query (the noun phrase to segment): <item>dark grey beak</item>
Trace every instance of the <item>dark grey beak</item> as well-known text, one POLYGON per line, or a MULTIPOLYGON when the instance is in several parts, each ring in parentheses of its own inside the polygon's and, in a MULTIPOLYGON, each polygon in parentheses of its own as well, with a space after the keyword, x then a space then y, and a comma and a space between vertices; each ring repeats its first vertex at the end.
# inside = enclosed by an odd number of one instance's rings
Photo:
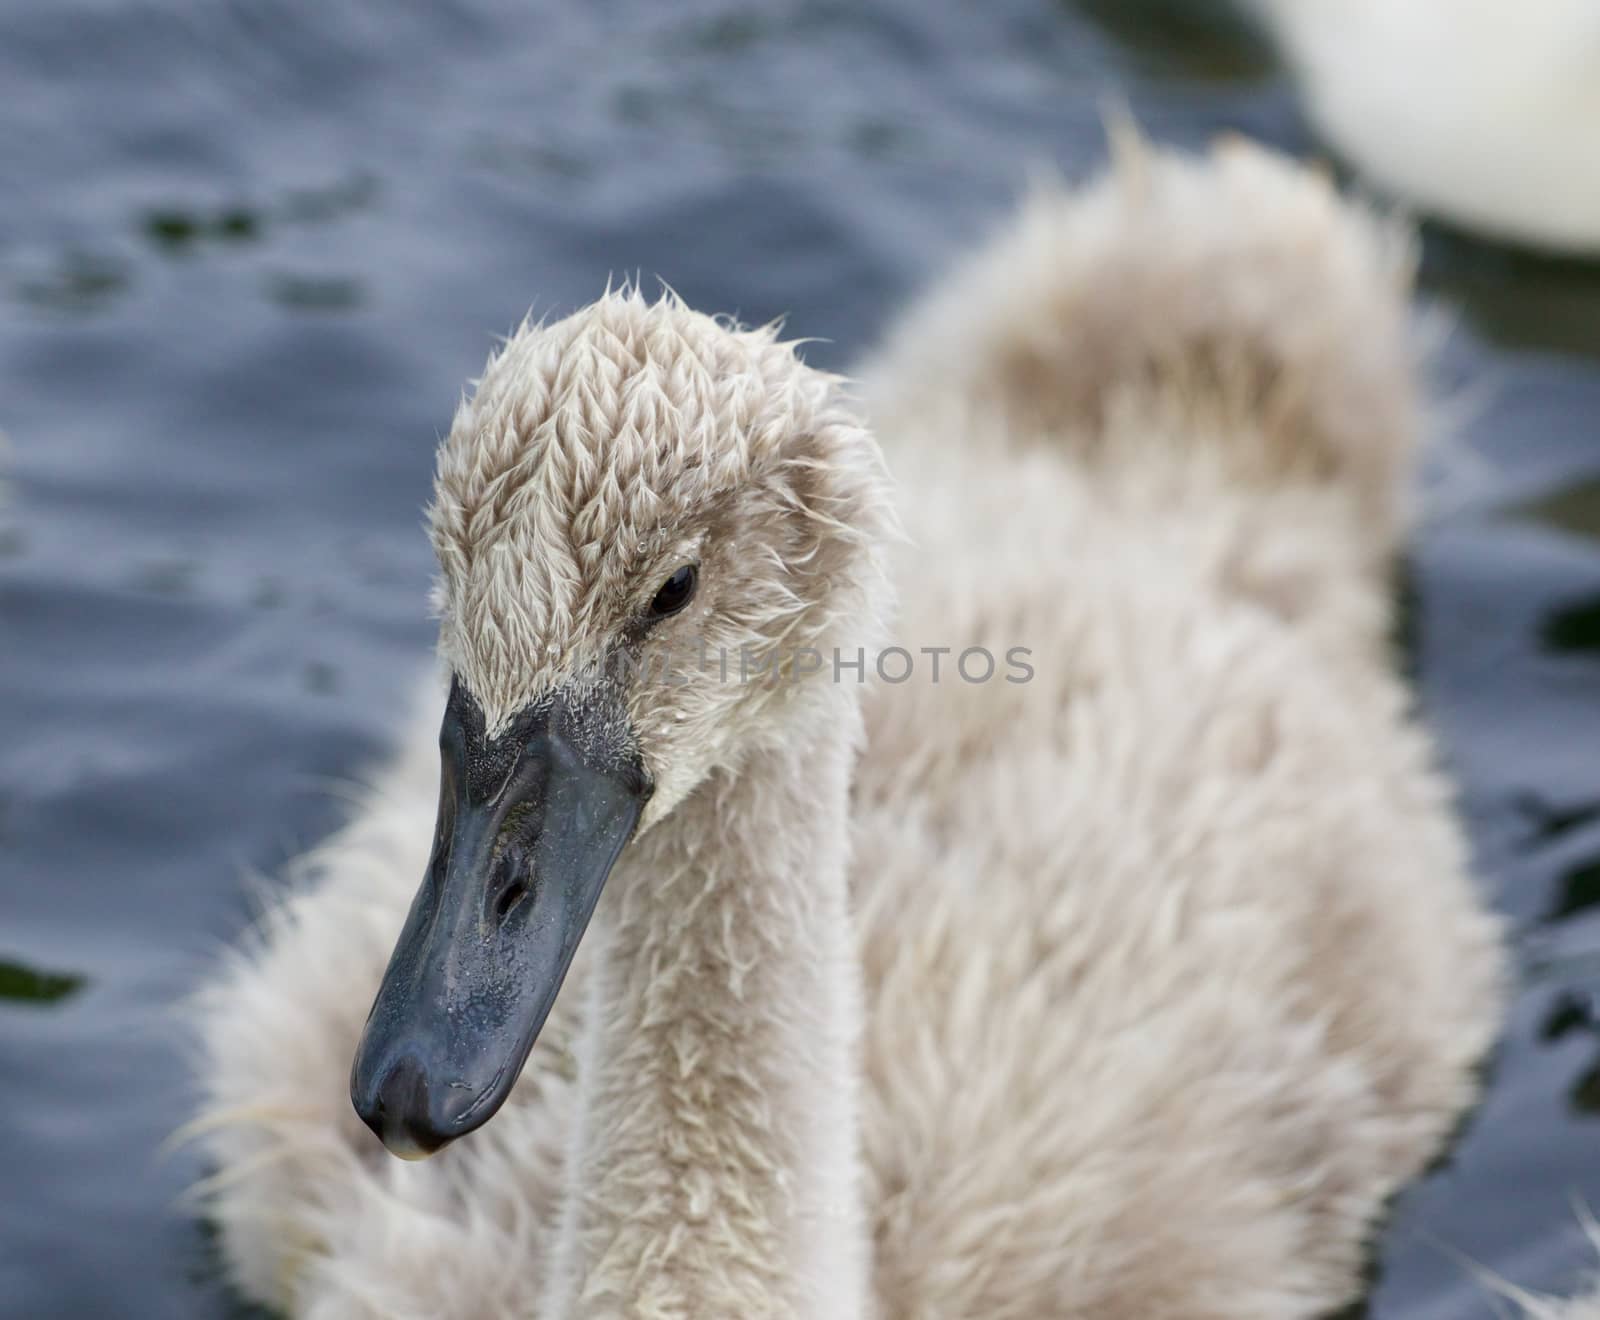
POLYGON ((612 867, 630 836, 653 787, 633 748, 618 694, 602 684, 554 691, 492 742, 485 738, 482 712, 457 680, 441 729, 441 799, 432 856, 367 1021, 352 1069, 351 1094, 355 1110, 394 1155, 419 1159, 488 1121, 510 1092, 543 1026, 612 867))

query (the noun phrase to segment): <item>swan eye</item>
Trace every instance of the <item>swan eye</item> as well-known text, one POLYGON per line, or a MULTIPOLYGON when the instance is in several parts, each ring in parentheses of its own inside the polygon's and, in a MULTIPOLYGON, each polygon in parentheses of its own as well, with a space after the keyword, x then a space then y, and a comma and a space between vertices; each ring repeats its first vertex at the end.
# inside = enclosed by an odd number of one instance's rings
POLYGON ((677 570, 660 588, 651 602, 650 613, 652 617, 661 618, 678 612, 688 604, 696 589, 698 573, 695 565, 685 565, 677 570))

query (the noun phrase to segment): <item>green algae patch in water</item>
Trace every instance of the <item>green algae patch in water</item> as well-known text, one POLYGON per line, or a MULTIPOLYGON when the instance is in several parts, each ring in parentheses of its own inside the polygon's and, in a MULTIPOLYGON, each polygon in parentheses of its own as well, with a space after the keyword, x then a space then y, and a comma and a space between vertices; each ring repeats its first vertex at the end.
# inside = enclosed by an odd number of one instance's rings
POLYGON ((1558 896, 1547 918, 1552 921, 1563 920, 1600 906, 1600 861, 1591 861, 1571 868, 1560 877, 1558 896))
POLYGON ((1600 539, 1600 478, 1574 483, 1512 511, 1518 516, 1535 519, 1564 532, 1600 539))
POLYGON ((1600 596, 1580 600, 1553 613, 1546 621, 1542 630, 1544 644, 1549 649, 1565 653, 1589 653, 1600 654, 1600 596))
POLYGON ((0 1000, 9 1000, 37 1004, 57 1003, 77 993, 86 983, 86 978, 77 974, 42 971, 14 961, 0 960, 0 1000))

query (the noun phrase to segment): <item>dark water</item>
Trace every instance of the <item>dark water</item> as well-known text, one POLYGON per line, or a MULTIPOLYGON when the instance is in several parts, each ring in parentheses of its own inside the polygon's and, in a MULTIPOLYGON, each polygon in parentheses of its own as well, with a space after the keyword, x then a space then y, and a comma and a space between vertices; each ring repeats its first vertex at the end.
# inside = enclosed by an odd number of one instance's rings
MULTIPOLYGON (((229 1315, 201 1229, 176 1202, 199 1171, 188 1154, 157 1151, 189 1106, 173 1003, 250 915, 254 882, 341 819, 343 787, 383 751, 398 696, 427 660, 427 553, 417 526, 436 438, 491 341, 529 307, 564 309, 594 296, 610 271, 660 273, 693 303, 831 338, 812 358, 845 364, 907 289, 980 231, 1039 160, 1084 172, 1103 156, 1098 107, 1120 93, 1157 138, 1198 145, 1227 128, 1303 151, 1314 147, 1266 50, 1202 8, 1141 0, 967 4, 793 0, 764 7, 601 0, 560 9, 492 0, 211 0, 13 0, 0 11, 0 421, 11 439, 13 504, 0 518, 0 1305, 6 1317, 229 1315)), ((1589 1261, 1571 1201, 1600 1195, 1600 856, 1600 270, 1511 254, 1444 233, 1430 235, 1427 284, 1463 310, 1443 376, 1473 410, 1465 432, 1474 461, 1415 555, 1414 622, 1421 696, 1460 774, 1483 869, 1524 934, 1525 983, 1484 1109, 1436 1176, 1405 1198, 1381 1245, 1371 1313, 1413 1320, 1495 1313, 1455 1252, 1530 1287, 1567 1288, 1589 1261)))

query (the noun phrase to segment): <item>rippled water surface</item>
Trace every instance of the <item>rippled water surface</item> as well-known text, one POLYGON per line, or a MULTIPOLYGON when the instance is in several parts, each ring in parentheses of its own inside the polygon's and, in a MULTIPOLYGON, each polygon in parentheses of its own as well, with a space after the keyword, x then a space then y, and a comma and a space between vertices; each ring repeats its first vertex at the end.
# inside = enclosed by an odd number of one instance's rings
MULTIPOLYGON (((558 9, 494 0, 125 0, 12 0, 0 12, 0 424, 9 437, 11 502, 0 522, 0 1314, 19 1317, 232 1315, 203 1232, 177 1200, 202 1169, 160 1146, 190 1106, 174 1002, 251 915, 253 886, 342 818, 344 788, 383 752, 400 695, 428 659, 427 552, 417 526, 436 438, 491 341, 527 312, 586 302, 612 273, 660 274, 693 303, 759 321, 785 312, 815 361, 846 364, 902 294, 982 230, 1038 161, 1083 173, 1103 157, 1099 107, 1121 94, 1157 138, 1194 144, 1235 129, 1305 153, 1316 149, 1268 52, 1237 27, 1175 0, 714 4, 602 0, 558 9)), ((1370 1312, 1393 1320, 1494 1315, 1461 1254, 1531 1287, 1568 1288, 1590 1260, 1571 1203, 1600 1193, 1600 739, 1600 272, 1430 233, 1425 283, 1459 313, 1441 375, 1465 418, 1466 442, 1414 558, 1410 597, 1420 695, 1460 776, 1483 871, 1520 932, 1525 981, 1483 1110, 1432 1178, 1403 1199, 1378 1253, 1370 1312)))

